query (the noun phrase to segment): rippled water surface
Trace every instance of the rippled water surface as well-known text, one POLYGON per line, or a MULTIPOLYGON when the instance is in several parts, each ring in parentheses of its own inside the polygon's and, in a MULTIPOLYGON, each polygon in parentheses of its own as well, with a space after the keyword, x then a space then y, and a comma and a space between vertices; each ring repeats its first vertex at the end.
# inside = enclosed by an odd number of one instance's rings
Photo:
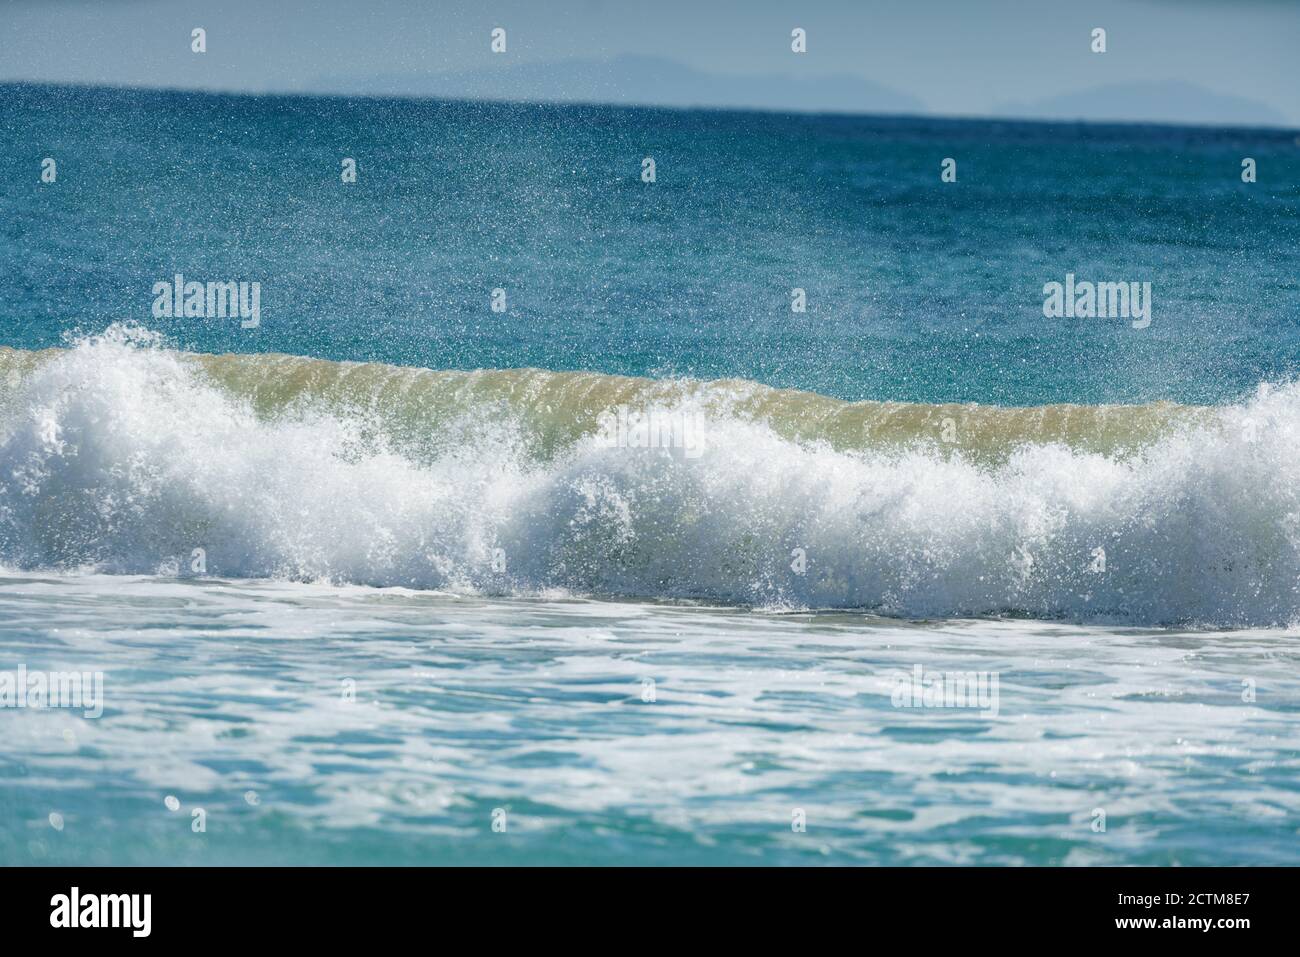
POLYGON ((1299 863, 1300 690, 1294 635, 1284 631, 1186 632, 1006 620, 902 621, 846 613, 778 614, 682 605, 551 599, 480 599, 388 589, 142 577, 9 575, 0 584, 0 669, 104 671, 106 707, 97 720, 70 710, 12 710, 0 715, 0 863, 690 863, 1194 864, 1299 863), (931 672, 988 672, 998 676, 997 715, 974 708, 894 707, 897 681, 918 666, 931 672), (206 813, 206 832, 192 830, 198 808, 206 813), (791 827, 801 809, 807 831, 791 827))

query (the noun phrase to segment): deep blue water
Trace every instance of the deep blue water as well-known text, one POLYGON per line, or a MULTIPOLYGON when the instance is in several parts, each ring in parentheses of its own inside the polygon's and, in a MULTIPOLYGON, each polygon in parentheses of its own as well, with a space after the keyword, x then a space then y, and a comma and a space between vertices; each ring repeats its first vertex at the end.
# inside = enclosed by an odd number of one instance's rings
POLYGON ((1020 404, 1235 400, 1263 381, 1290 378, 1300 363, 1300 138, 1294 131, 1225 130, 330 98, 229 96, 5 86, 0 95, 0 343, 29 348, 57 344, 66 330, 100 331, 110 321, 138 319, 194 351, 280 352, 441 368, 536 367, 656 376, 739 377, 846 398, 1020 404), (262 326, 248 331, 229 321, 151 318, 152 285, 179 272, 189 279, 261 281, 262 326), (1044 319, 1042 286, 1069 273, 1095 281, 1150 281, 1154 302, 1151 327, 1134 331, 1123 320, 1044 319), (41 160, 58 161, 57 183, 40 183, 41 160), (790 311, 793 287, 807 289, 808 312, 790 311), (1258 183, 1241 182, 1242 158, 1257 160, 1258 183), (940 162, 957 159, 957 183, 940 182, 940 162), (358 161, 358 182, 341 182, 343 157, 358 161), (492 289, 506 289, 507 312, 489 310, 492 289), (646 156, 656 160, 656 183, 639 178, 646 156))

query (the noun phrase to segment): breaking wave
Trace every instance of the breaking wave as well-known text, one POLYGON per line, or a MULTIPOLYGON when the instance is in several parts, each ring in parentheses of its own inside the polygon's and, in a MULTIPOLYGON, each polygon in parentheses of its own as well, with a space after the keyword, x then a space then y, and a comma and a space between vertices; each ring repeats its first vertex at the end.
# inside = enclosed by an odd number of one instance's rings
POLYGON ((189 355, 172 351, 140 328, 116 326, 104 334, 40 353, 0 348, 0 564, 152 575, 170 562, 187 575, 195 554, 211 576, 318 580, 496 594, 568 593, 649 598, 685 598, 786 608, 857 608, 910 617, 1009 614, 1134 623, 1287 624, 1300 615, 1300 386, 1265 387, 1242 405, 1210 409, 1171 405, 1025 408, 849 402, 742 381, 666 381, 536 370, 440 371, 273 355, 189 355), (625 448, 600 431, 614 409, 696 430, 695 447, 625 448))

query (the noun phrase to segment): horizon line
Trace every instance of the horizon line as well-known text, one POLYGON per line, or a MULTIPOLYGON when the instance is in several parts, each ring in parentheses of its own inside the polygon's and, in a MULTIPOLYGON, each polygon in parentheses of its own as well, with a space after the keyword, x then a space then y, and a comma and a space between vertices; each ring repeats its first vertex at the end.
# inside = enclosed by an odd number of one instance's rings
POLYGON ((549 99, 529 100, 506 97, 470 97, 412 93, 351 93, 326 91, 274 90, 255 91, 210 87, 189 87, 139 84, 13 79, 0 78, 0 87, 19 87, 70 90, 197 95, 218 97, 365 100, 555 107, 570 106, 592 108, 718 113, 755 113, 767 115, 877 119, 911 119, 950 122, 1010 122, 1029 125, 1066 125, 1108 127, 1163 127, 1167 128, 1242 131, 1300 132, 1300 125, 1246 124, 1160 120, 1110 119, 1059 117, 1027 117, 1008 114, 948 114, 937 112, 862 112, 832 108, 789 108, 740 105, 699 104, 693 105, 617 102, 581 99, 549 99))

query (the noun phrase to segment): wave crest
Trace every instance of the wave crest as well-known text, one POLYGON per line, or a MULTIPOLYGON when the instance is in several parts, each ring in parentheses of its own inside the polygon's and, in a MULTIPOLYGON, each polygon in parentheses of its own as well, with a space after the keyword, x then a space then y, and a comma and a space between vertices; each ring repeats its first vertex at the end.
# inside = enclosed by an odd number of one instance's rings
POLYGON ((1290 623, 1300 606, 1297 460, 1300 388, 1263 389, 1249 404, 1213 410, 1170 405, 1025 409, 852 403, 745 382, 656 381, 536 370, 452 372, 274 356, 190 356, 166 350, 147 333, 117 328, 59 351, 0 350, 0 562, 26 568, 92 566, 104 571, 151 574, 164 562, 204 549, 207 573, 227 577, 277 577, 513 594, 562 590, 593 595, 691 598, 770 606, 860 608, 913 617, 1012 613, 1145 624, 1194 621, 1218 625, 1290 623), (597 433, 600 414, 619 405, 666 417, 690 415, 704 434, 698 457, 676 449, 613 447, 597 433))

